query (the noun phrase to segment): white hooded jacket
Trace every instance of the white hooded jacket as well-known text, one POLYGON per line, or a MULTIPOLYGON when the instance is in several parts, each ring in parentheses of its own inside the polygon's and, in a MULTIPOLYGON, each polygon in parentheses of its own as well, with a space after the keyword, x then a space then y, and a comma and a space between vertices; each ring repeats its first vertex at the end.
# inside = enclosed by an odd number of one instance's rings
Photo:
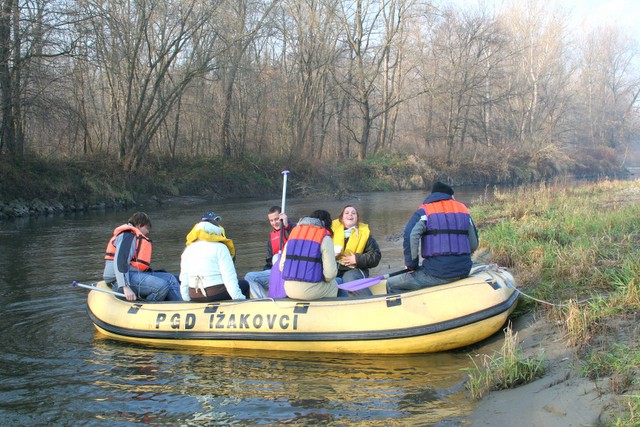
MULTIPOLYGON (((199 239, 187 246, 181 255, 181 269, 179 278, 181 283, 180 291, 184 301, 190 301, 189 288, 204 288, 217 285, 224 284, 229 295, 234 299, 246 299, 240 289, 234 264, 228 247, 220 242, 205 241, 199 239)), ((204 221, 197 224, 195 228, 209 234, 216 235, 223 235, 223 229, 209 222, 204 221)))

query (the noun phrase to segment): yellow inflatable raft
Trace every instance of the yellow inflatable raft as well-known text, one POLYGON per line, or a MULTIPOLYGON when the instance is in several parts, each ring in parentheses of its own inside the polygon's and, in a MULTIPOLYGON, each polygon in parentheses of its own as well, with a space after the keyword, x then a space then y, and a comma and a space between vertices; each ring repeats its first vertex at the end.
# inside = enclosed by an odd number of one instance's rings
MULTIPOLYGON (((387 354, 402 354, 436 352, 467 346, 489 337, 501 328, 516 305, 519 294, 509 272, 494 265, 477 267, 468 278, 448 284, 400 294, 375 295, 370 297, 338 298, 309 301, 299 301, 286 298, 280 299, 236 300, 211 303, 177 302, 129 302, 110 294, 94 290, 89 293, 87 301, 89 315, 97 330, 108 337, 139 343, 167 346, 201 346, 221 348, 316 352, 337 352, 387 354)), ((102 281, 97 287, 109 289, 102 281)))

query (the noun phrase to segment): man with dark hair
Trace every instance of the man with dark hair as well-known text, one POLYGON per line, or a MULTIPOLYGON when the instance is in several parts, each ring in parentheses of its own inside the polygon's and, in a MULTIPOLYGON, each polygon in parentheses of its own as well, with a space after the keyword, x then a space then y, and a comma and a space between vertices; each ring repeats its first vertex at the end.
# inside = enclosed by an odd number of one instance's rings
POLYGON ((286 213, 281 212, 280 206, 272 206, 268 211, 267 217, 272 229, 267 244, 267 252, 264 266, 262 271, 248 272, 244 278, 249 284, 254 298, 266 298, 269 285, 269 281, 273 264, 273 256, 280 252, 285 243, 294 224, 289 223, 286 213))
POLYGON ((450 186, 439 181, 432 186, 432 192, 413 215, 405 227, 403 245, 405 265, 410 272, 388 279, 387 285, 390 292, 410 291, 451 282, 467 277, 472 267, 471 254, 477 249, 478 243, 477 230, 467 207, 453 198, 454 191, 450 186), (420 253, 424 260, 422 266, 418 265, 420 253))
POLYGON ((182 300, 180 293, 180 285, 177 278, 172 274, 162 271, 153 271, 151 267, 152 241, 148 236, 151 229, 151 222, 149 216, 143 212, 136 212, 129 218, 127 223, 117 227, 108 243, 105 256, 105 266, 103 274, 103 278, 107 283, 111 283, 115 291, 123 292, 127 300, 132 301, 138 298, 153 301, 160 301, 165 300, 178 301, 182 300))

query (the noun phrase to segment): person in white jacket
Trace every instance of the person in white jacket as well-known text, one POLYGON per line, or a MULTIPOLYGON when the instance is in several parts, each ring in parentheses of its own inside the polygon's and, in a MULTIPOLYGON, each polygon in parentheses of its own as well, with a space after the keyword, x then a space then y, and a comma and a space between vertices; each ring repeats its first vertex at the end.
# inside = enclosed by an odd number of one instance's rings
POLYGON ((249 284, 244 280, 238 280, 233 260, 235 250, 232 240, 227 238, 223 227, 219 226, 220 216, 211 211, 204 214, 200 222, 195 225, 186 238, 186 247, 181 256, 181 269, 179 277, 181 283, 180 290, 182 297, 185 301, 205 302, 249 298, 249 284))

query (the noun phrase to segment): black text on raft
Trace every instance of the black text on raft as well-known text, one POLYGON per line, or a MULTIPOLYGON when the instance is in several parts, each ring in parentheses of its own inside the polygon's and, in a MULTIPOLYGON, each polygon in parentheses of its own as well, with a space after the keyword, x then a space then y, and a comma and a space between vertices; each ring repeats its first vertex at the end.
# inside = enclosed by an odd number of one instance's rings
MULTIPOLYGON (((266 314, 226 314, 221 312, 219 313, 211 314, 208 319, 208 329, 220 329, 224 330, 239 329, 247 329, 258 330, 263 329, 276 330, 297 330, 298 314, 292 316, 288 315, 266 314)), ((167 325, 172 329, 180 329, 189 330, 194 329, 197 323, 197 316, 193 313, 187 313, 183 315, 179 313, 175 313, 168 317, 166 313, 159 312, 156 318, 155 329, 164 329, 167 325)))

